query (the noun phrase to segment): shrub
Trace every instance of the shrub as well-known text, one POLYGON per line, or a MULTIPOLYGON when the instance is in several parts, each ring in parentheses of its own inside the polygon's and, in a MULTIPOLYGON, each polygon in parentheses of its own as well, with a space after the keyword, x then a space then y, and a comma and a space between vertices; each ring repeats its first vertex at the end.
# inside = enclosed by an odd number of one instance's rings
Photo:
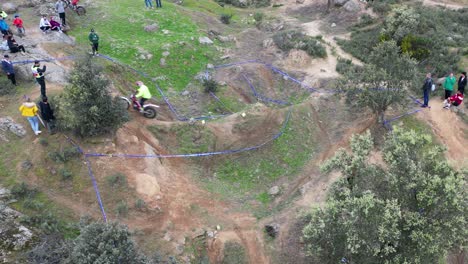
POLYGON ((207 93, 212 92, 212 93, 216 93, 218 89, 218 84, 215 80, 211 79, 204 79, 203 82, 204 91, 207 93))
POLYGON ((45 235, 41 236, 40 240, 33 246, 31 250, 27 252, 28 263, 35 264, 43 264, 41 263, 56 264, 63 263, 68 257, 70 253, 71 245, 63 240, 62 236, 58 234, 53 234, 51 235, 45 235))
POLYGON ((65 163, 79 156, 80 154, 79 150, 75 147, 70 147, 57 151, 53 151, 48 153, 49 158, 56 162, 65 163))
POLYGON ((146 209, 146 205, 147 206, 144 200, 141 199, 137 199, 135 203, 135 207, 139 210, 143 210, 146 209))
POLYGON ((125 187, 127 184, 127 176, 121 173, 116 173, 112 175, 106 177, 106 180, 109 185, 110 186, 114 188, 115 187, 125 187))
POLYGON ((103 68, 96 63, 89 55, 84 58, 76 62, 70 76, 70 85, 66 86, 63 93, 58 97, 57 118, 59 127, 71 130, 82 136, 93 136, 113 132, 129 119, 127 111, 119 106, 117 98, 112 98, 109 90, 110 82, 103 74, 103 68))
POLYGON ((72 172, 65 168, 64 168, 60 170, 60 175, 62 176, 62 180, 68 180, 72 179, 73 175, 72 172))
POLYGON ((37 227, 44 231, 44 232, 49 234, 51 233, 55 233, 60 231, 60 226, 58 221, 56 217, 49 211, 46 211, 39 214, 35 214, 30 216, 23 215, 22 219, 21 217, 21 223, 37 227))
POLYGON ((300 32, 295 30, 289 31, 283 31, 278 33, 273 36, 273 40, 278 48, 284 51, 288 51, 292 49, 300 49, 306 51, 310 56, 317 57, 326 57, 326 50, 324 46, 320 42, 321 37, 316 37, 318 38, 307 36, 300 32))
POLYGON ((18 199, 23 198, 33 198, 37 193, 37 189, 33 188, 31 188, 24 182, 23 182, 19 184, 15 184, 11 189, 11 193, 13 196, 14 197, 18 199))
POLYGON ((260 12, 256 12, 253 17, 257 24, 259 24, 263 21, 264 15, 264 14, 260 12))
POLYGON ((407 53, 410 57, 414 58, 419 61, 421 61, 429 57, 430 53, 429 46, 428 48, 428 43, 430 43, 430 40, 422 37, 418 37, 411 35, 413 34, 409 34, 403 38, 401 45, 401 49, 403 53, 407 53))
POLYGON ((229 241, 225 243, 224 248, 224 257, 221 263, 224 264, 239 264, 248 263, 246 256, 245 249, 238 243, 229 241))
POLYGON ((395 41, 400 42, 404 37, 410 33, 415 31, 418 26, 419 18, 419 14, 412 8, 405 6, 401 6, 394 9, 391 15, 387 16, 385 20, 384 27, 381 32, 384 35, 388 36, 395 41))
POLYGON ((41 138, 40 137, 39 142, 43 147, 44 145, 44 147, 49 145, 48 140, 45 138, 41 138))
POLYGON ((130 233, 126 226, 120 225, 117 223, 108 223, 96 222, 91 224, 81 227, 80 234, 74 241, 69 260, 70 263, 79 264, 108 263, 122 263, 142 264, 146 263, 145 259, 142 255, 138 253, 135 244, 131 239, 130 233))
POLYGON ((352 61, 352 60, 339 57, 337 59, 336 71, 339 73, 344 74, 350 72, 354 72, 358 71, 359 67, 358 66, 353 64, 352 61))
POLYGON ((128 215, 128 206, 126 202, 125 201, 121 201, 117 204, 116 208, 116 212, 119 217, 124 217, 128 215))
POLYGON ((28 198, 24 201, 23 206, 26 208, 34 210, 39 210, 43 208, 44 206, 44 204, 40 202, 30 198, 28 198))
POLYGON ((231 19, 233 15, 231 14, 221 14, 220 19, 222 23, 226 24, 230 24, 231 19))

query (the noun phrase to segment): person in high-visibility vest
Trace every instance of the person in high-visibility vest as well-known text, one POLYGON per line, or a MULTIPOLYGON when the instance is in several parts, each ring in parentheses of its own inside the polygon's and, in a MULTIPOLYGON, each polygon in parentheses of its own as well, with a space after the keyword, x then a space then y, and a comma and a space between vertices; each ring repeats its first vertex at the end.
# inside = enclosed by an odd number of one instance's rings
POLYGON ((142 81, 137 81, 136 83, 139 88, 137 89, 138 93, 134 96, 137 98, 141 97, 139 101, 140 105, 140 109, 137 110, 143 111, 143 106, 145 101, 149 99, 151 99, 152 96, 150 92, 148 87, 145 85, 144 85, 142 81))
POLYGON ((8 16, 6 12, 2 10, 0 13, 0 17, 4 19, 8 17, 8 16))
POLYGON ((40 66, 40 62, 39 61, 35 61, 34 64, 31 69, 33 74, 33 76, 40 86, 41 91, 41 95, 42 97, 46 97, 46 86, 45 82, 44 73, 46 70, 46 65, 43 66, 41 70, 40 66))

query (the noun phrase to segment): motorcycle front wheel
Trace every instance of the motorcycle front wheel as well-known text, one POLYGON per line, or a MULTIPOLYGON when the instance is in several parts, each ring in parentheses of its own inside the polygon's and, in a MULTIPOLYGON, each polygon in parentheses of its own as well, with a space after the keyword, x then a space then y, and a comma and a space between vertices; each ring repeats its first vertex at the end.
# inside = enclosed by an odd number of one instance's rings
POLYGON ((144 107, 143 117, 144 115, 144 117, 152 119, 156 117, 157 113, 156 109, 152 108, 154 107, 144 107))

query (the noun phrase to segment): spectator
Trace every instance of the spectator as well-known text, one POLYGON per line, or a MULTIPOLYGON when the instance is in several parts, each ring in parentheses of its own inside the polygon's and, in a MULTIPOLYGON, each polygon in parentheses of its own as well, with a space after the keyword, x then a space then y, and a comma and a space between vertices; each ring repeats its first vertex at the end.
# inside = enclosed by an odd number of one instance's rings
POLYGON ((41 132, 39 129, 39 123, 37 115, 38 109, 35 103, 31 102, 31 98, 27 98, 25 102, 21 105, 19 109, 22 115, 26 117, 30 124, 32 129, 35 134, 35 135, 39 135, 41 132))
POLYGON ((453 74, 454 73, 450 73, 448 77, 446 77, 443 85, 445 92, 445 100, 446 100, 451 96, 456 80, 456 79, 453 74))
POLYGON ((7 13, 6 12, 2 10, 0 13, 0 18, 5 19, 8 17, 7 13))
POLYGON ((23 21, 18 14, 15 14, 13 22, 13 25, 16 26, 17 30, 19 35, 25 35, 25 30, 23 25, 23 21))
POLYGON ((3 40, 0 46, 0 49, 4 51, 8 51, 9 50, 7 36, 8 38, 8 35, 4 35, 3 38, 3 40))
POLYGON ((161 0, 155 0, 156 4, 156 7, 161 8, 162 8, 161 0))
POLYGON ((59 31, 57 32, 62 33, 62 29, 60 23, 54 20, 54 19, 51 15, 49 22, 51 26, 50 30, 55 31, 59 31))
POLYGON ((96 32, 95 34, 94 28, 93 30, 92 28, 88 37, 89 41, 91 42, 92 50, 93 55, 94 55, 98 54, 99 42, 99 37, 96 32))
POLYGON ((54 131, 55 125, 55 119, 54 115, 53 110, 48 102, 48 98, 47 97, 43 97, 41 102, 39 103, 39 107, 42 119, 44 121, 49 133, 52 134, 54 134, 53 129, 54 131))
POLYGON ((7 74, 7 77, 10 81, 11 79, 12 84, 16 86, 15 72, 13 66, 13 65, 9 58, 9 55, 5 54, 7 55, 4 55, 4 59, 2 61, 2 67, 3 71, 7 74))
POLYGON ((5 18, 1 18, 0 21, 0 30, 3 35, 7 35, 11 33, 9 27, 9 26, 6 21, 5 18))
POLYGON ((46 87, 44 75, 46 68, 45 64, 41 70, 40 66, 40 62, 36 60, 34 63, 34 64, 31 69, 34 77, 40 86, 41 88, 41 93, 42 97, 46 97, 46 87))
POLYGON ((428 106, 429 99, 429 95, 433 85, 433 81, 431 77, 431 73, 427 73, 426 76, 426 80, 425 78, 424 84, 422 88, 423 89, 424 103, 420 106, 423 107, 428 107, 429 105, 428 106))
POLYGON ((58 0, 56 3, 55 7, 60 19, 63 26, 66 26, 65 11, 65 2, 64 4, 63 0, 58 0))
POLYGON ((464 94, 464 90, 467 84, 466 73, 467 72, 462 72, 460 77, 458 81, 458 91, 459 91, 463 94, 464 94))
POLYGON ((8 35, 7 38, 8 47, 9 47, 11 53, 21 52, 25 52, 25 49, 23 45, 19 45, 13 37, 12 35, 8 35))
POLYGON ((153 9, 152 2, 152 0, 145 0, 145 4, 147 9, 151 9, 149 8, 153 9))
POLYGON ((448 98, 447 102, 446 102, 444 107, 445 109, 449 109, 451 105, 458 106, 462 103, 464 96, 461 92, 462 91, 458 91, 456 94, 448 98))
POLYGON ((43 15, 40 21, 40 29, 41 29, 43 33, 47 33, 50 29, 51 27, 50 23, 47 19, 47 16, 45 15, 43 15))

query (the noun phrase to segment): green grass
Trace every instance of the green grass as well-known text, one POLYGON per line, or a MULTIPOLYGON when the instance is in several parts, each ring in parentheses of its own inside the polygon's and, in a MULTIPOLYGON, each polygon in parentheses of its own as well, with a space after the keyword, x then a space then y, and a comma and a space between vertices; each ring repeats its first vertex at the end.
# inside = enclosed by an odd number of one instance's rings
MULTIPOLYGON (((208 189, 213 192, 221 194, 224 197, 240 201, 253 200, 257 200, 265 205, 269 203, 270 199, 266 197, 264 192, 270 187, 271 183, 282 177, 292 177, 300 173, 303 167, 312 157, 317 147, 317 143, 314 138, 316 128, 313 122, 307 118, 307 108, 296 108, 293 112, 283 135, 271 143, 258 150, 243 153, 239 156, 231 157, 216 163, 214 177, 209 179, 204 179, 208 189)), ((265 139, 272 135, 266 134, 265 139)))
MULTIPOLYGON (((206 64, 211 61, 216 52, 213 46, 204 46, 198 43, 199 36, 206 36, 188 15, 184 15, 179 6, 166 2, 163 9, 146 10, 141 1, 109 0, 94 4, 101 5, 90 10, 89 21, 79 21, 85 25, 76 28, 70 33, 75 36, 78 44, 85 46, 89 45, 87 38, 90 28, 93 27, 100 36, 100 52, 117 59, 121 62, 129 65, 148 74, 152 77, 164 76, 165 80, 158 81, 163 89, 174 89, 180 92, 189 83, 194 75, 205 68, 206 64), (139 59, 139 48, 143 49, 153 55, 152 59, 148 60, 139 59), (160 27, 158 31, 150 33, 144 31, 144 26, 155 23, 160 27), (166 59, 167 66, 163 67, 159 66, 162 53, 167 50, 171 53, 166 59), (169 30, 170 34, 163 34, 162 30, 169 30), (99 14, 96 10, 101 10, 99 14)), ((189 2, 187 6, 199 6, 201 3, 189 2)))

